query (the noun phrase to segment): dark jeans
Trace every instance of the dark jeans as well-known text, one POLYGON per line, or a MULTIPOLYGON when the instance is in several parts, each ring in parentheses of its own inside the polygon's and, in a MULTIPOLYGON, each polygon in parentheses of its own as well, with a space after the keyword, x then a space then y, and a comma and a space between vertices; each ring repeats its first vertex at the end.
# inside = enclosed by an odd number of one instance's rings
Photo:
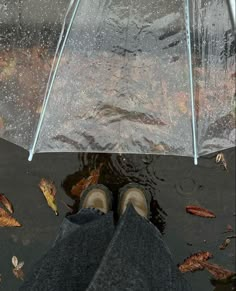
POLYGON ((39 261, 33 270, 32 273, 23 285, 20 290, 25 291, 48 290, 52 291, 95 290, 107 291, 118 290, 132 290, 143 291, 148 290, 169 291, 174 290, 183 291, 192 290, 184 279, 173 262, 171 254, 168 248, 164 242, 161 235, 154 225, 137 214, 132 205, 129 205, 123 216, 121 218, 118 225, 114 226, 112 212, 105 215, 93 209, 82 209, 79 213, 64 219, 61 228, 54 244, 44 257, 39 261))

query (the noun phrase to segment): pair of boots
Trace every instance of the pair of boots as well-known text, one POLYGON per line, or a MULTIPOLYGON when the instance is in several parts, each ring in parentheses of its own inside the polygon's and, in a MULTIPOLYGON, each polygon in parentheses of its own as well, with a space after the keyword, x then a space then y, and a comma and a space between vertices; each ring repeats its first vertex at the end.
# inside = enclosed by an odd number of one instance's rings
MULTIPOLYGON (((124 213, 126 209, 128 204, 131 203, 135 209, 138 214, 143 217, 148 218, 149 212, 149 208, 150 198, 148 194, 141 186, 137 184, 132 183, 125 186, 119 191, 118 202, 118 213, 119 217, 124 213)), ((112 210, 112 194, 106 186, 98 184, 99 185, 94 185, 87 188, 81 195, 80 204, 79 208, 94 208, 99 210, 103 212, 103 213, 107 213, 112 210)))

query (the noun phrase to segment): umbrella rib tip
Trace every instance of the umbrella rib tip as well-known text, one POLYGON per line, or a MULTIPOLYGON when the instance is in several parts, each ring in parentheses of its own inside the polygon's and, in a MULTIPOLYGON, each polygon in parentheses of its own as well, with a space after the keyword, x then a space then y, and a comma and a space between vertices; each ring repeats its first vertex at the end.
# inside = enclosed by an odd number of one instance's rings
POLYGON ((28 158, 28 161, 31 162, 33 158, 34 152, 33 154, 32 150, 30 150, 28 158))

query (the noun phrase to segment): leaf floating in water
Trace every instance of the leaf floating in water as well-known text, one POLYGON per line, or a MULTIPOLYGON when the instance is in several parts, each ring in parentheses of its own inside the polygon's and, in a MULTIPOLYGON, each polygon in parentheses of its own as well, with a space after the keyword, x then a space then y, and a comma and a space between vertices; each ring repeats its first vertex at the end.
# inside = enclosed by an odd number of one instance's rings
POLYGON ((15 256, 13 256, 12 259, 12 263, 14 267, 13 269, 13 273, 17 279, 19 279, 23 280, 24 278, 24 273, 22 269, 24 265, 24 264, 23 260, 22 262, 18 262, 18 258, 15 256))
POLYGON ((226 161, 223 153, 218 153, 216 157, 216 163, 222 163, 223 166, 225 170, 228 170, 227 166, 227 162, 226 161))
POLYGON ((219 247, 220 250, 224 250, 230 243, 232 241, 228 238, 225 239, 225 240, 219 247))
POLYGON ((102 162, 97 169, 93 170, 90 172, 90 176, 87 178, 82 178, 77 184, 72 187, 71 192, 72 195, 77 197, 80 198, 81 193, 88 187, 91 185, 96 185, 98 182, 100 174, 100 171, 103 165, 102 162))
POLYGON ((49 207, 54 211, 57 216, 59 214, 58 211, 55 199, 56 192, 56 188, 53 182, 44 178, 42 178, 39 184, 39 186, 45 197, 49 207))
POLYGON ((8 211, 12 214, 14 211, 13 206, 11 202, 9 200, 4 194, 0 194, 0 203, 2 203, 8 211))
POLYGON ((189 271, 193 272, 197 270, 202 270, 204 267, 199 263, 207 260, 213 257, 213 255, 209 252, 199 252, 192 255, 186 259, 184 261, 180 266, 179 264, 179 269, 182 273, 189 272, 189 271))
POLYGON ((197 206, 191 205, 190 206, 186 206, 186 212, 191 214, 194 215, 207 218, 215 218, 216 216, 215 214, 207 209, 197 206))
POLYGON ((216 280, 225 280, 229 278, 234 276, 236 273, 231 271, 227 269, 224 269, 223 267, 216 264, 209 263, 204 261, 198 263, 204 267, 207 271, 211 273, 216 280))
POLYGON ((20 223, 7 212, 4 209, 0 208, 0 227, 20 227, 21 225, 20 223))

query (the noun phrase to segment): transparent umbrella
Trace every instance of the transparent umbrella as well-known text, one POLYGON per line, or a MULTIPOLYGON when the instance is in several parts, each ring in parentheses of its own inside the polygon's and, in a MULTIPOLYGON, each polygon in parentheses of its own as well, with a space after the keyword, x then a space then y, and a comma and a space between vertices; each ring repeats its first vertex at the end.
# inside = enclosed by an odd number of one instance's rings
POLYGON ((223 1, 175 0, 166 1, 160 0, 71 0, 68 6, 67 1, 55 0, 37 2, 38 9, 29 1, 19 1, 17 18, 12 15, 13 7, 0 7, 0 13, 8 19, 12 18, 7 25, 0 22, 3 28, 0 43, 0 136, 29 150, 29 161, 37 152, 89 152, 162 154, 188 156, 193 156, 196 164, 199 156, 207 154, 235 146, 235 39, 232 25, 236 18, 230 2, 223 1))

